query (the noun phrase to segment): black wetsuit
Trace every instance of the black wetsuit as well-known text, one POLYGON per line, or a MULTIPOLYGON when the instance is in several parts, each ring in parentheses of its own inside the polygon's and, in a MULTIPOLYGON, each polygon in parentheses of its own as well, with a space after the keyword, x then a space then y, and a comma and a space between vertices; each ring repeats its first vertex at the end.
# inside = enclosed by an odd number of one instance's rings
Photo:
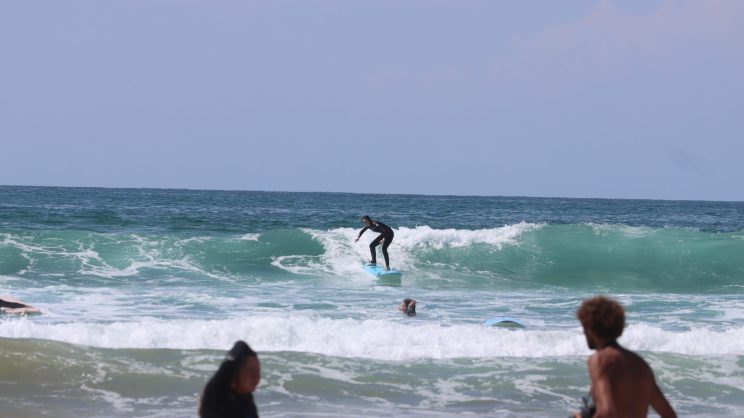
POLYGON ((26 308, 30 306, 20 303, 19 303, 7 301, 0 299, 0 307, 5 308, 13 308, 11 309, 18 308, 26 308))
POLYGON ((389 258, 387 250, 388 247, 392 241, 394 236, 393 230, 388 226, 378 221, 371 221, 371 225, 362 229, 359 234, 359 238, 368 228, 374 232, 380 233, 380 235, 371 242, 369 246, 371 253, 371 262, 376 264, 376 253, 375 249, 378 244, 379 246, 380 241, 384 239, 384 242, 382 246, 382 250, 386 266, 389 266, 389 258))
POLYGON ((220 396, 219 399, 202 399, 202 404, 199 412, 201 418, 257 418, 259 417, 255 403, 252 394, 239 395, 234 393, 229 393, 224 396, 220 396))

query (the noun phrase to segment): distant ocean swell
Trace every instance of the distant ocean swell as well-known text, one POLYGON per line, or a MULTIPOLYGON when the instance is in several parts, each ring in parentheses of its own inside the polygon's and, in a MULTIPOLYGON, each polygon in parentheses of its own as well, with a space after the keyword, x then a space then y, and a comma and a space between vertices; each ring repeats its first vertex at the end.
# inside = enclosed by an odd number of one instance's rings
MULTIPOLYGON (((434 277, 464 286, 505 285, 512 287, 543 285, 571 288, 607 287, 620 291, 627 289, 680 293, 744 293, 744 235, 740 232, 703 232, 691 229, 636 227, 601 224, 556 225, 520 223, 496 228, 476 230, 452 229, 435 229, 425 226, 397 229, 391 252, 394 265, 411 276, 434 277)), ((181 280, 282 280, 295 275, 344 276, 359 274, 358 264, 369 256, 367 245, 374 235, 369 233, 357 244, 352 241, 359 229, 338 228, 330 230, 288 229, 254 233, 193 236, 135 233, 104 233, 81 231, 0 231, 0 275, 30 277, 38 280, 58 283, 66 280, 115 282, 128 276, 144 280, 177 277, 181 280)))

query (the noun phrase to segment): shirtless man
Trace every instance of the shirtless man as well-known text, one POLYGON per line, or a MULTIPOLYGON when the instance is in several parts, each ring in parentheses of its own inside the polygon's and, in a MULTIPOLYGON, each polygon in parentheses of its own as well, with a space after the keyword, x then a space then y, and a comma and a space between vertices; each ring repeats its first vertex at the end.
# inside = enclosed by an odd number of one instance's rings
MULTIPOLYGON (((582 325, 589 348, 597 351, 588 359, 587 364, 591 382, 591 393, 596 409, 593 418, 611 417, 634 418, 647 417, 649 405, 663 418, 676 418, 675 412, 657 385, 653 372, 647 363, 638 355, 620 346, 616 340, 623 332, 625 316, 623 307, 614 300, 601 295, 583 301, 577 312, 577 317, 582 325)), ((582 418, 578 412, 575 417, 582 418)))

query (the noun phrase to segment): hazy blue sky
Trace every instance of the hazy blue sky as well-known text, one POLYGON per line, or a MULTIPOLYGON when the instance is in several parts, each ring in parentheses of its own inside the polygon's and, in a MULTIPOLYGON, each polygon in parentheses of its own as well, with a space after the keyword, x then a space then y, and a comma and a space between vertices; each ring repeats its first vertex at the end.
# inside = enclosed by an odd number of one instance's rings
POLYGON ((72 1, 0 1, 0 184, 264 190, 732 200, 744 200, 744 1, 463 1, 218 1, 214 0, 72 1))

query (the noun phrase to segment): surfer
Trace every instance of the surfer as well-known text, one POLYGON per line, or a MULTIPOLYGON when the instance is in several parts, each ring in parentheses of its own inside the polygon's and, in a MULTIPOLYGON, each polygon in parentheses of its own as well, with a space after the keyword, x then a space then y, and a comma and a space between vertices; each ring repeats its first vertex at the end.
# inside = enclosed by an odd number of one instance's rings
POLYGON ((41 314, 41 311, 37 308, 22 302, 12 297, 3 295, 4 296, 0 296, 0 313, 7 314, 27 315, 34 314, 41 314))
MULTIPOLYGON (((602 417, 646 417, 650 406, 663 418, 676 418, 675 412, 657 385, 653 372, 648 364, 637 354, 620 346, 616 340, 622 334, 625 323, 625 315, 623 307, 616 301, 604 296, 597 296, 583 301, 577 312, 577 317, 582 324, 588 347, 597 351, 586 361, 591 381, 591 393, 596 411, 592 416, 597 418, 602 417)), ((574 416, 580 418, 581 414, 577 412, 574 416)))
POLYGON ((2 300, 4 299, 0 298, 0 308, 8 308, 12 309, 25 308, 32 308, 32 307, 23 303, 19 303, 10 301, 2 300))
POLYGON ((389 258, 387 249, 394 237, 393 229, 381 222, 372 220, 369 216, 365 215, 361 219, 364 228, 359 233, 355 241, 356 242, 360 239, 363 233, 368 229, 381 234, 371 242, 369 246, 371 253, 371 260, 369 264, 376 265, 376 247, 382 242, 382 248, 385 264, 385 270, 389 270, 389 258))
POLYGON ((417 300, 409 298, 405 298, 399 307, 399 310, 404 313, 408 316, 411 317, 416 316, 416 301, 417 300))
POLYGON ((200 418, 259 418, 252 394, 260 380, 260 365, 257 354, 245 341, 237 341, 229 352, 218 370, 205 387, 201 397, 198 412, 200 418))

